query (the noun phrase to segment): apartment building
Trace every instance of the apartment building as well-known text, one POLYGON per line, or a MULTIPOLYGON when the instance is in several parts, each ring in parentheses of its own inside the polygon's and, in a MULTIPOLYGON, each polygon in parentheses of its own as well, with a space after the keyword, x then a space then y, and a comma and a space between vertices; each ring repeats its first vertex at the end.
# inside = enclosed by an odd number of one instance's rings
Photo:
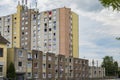
POLYGON ((88 60, 76 58, 74 58, 74 64, 73 62, 74 67, 73 71, 74 71, 73 75, 74 73, 74 79, 77 80, 88 80, 89 74, 88 60))
POLYGON ((46 53, 48 52, 52 53, 51 52, 56 54, 57 55, 59 54, 67 56, 72 56, 77 57, 79 56, 78 43, 78 15, 73 12, 72 12, 70 8, 62 7, 64 8, 60 8, 47 11, 42 12, 38 13, 40 12, 34 12, 31 16, 31 49, 40 50, 46 53), (73 45, 74 43, 74 47, 73 45))
POLYGON ((14 47, 27 49, 28 50, 39 50, 44 52, 45 53, 49 52, 51 53, 55 53, 56 55, 61 54, 61 55, 70 56, 79 57, 79 52, 78 41, 79 28, 78 30, 79 23, 78 16, 76 13, 72 12, 70 8, 66 8, 66 7, 54 9, 46 11, 40 12, 36 9, 29 9, 26 4, 22 4, 22 6, 19 1, 17 7, 17 12, 13 14, 5 16, 0 17, 0 33, 11 43, 7 46, 10 48, 14 47))
POLYGON ((4 37, 0 35, 0 80, 3 80, 4 77, 6 77, 7 67, 7 43, 9 43, 4 37))
POLYGON ((101 67, 91 66, 89 66, 89 78, 92 79, 101 79, 105 77, 105 68, 101 67))

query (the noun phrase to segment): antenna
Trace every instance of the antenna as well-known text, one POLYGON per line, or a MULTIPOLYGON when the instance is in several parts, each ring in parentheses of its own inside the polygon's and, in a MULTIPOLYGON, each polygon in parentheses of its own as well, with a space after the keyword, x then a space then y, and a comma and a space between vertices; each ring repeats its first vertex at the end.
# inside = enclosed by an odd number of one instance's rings
POLYGON ((35 8, 37 12, 37 0, 35 0, 35 8))
POLYGON ((20 5, 20 1, 18 1, 18 5, 20 5))
POLYGON ((22 0, 22 5, 24 5, 24 0, 22 0))
POLYGON ((92 61, 92 66, 94 66, 94 58, 92 61))
POLYGON ((27 7, 27 0, 25 0, 25 4, 27 7))
POLYGON ((97 61, 97 68, 98 66, 98 59, 97 61))

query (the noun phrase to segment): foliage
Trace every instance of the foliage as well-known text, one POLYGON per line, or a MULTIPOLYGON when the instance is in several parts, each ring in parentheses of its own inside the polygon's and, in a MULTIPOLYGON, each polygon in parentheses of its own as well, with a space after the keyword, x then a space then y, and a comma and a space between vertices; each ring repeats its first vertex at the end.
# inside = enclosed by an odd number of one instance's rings
POLYGON ((111 7, 114 9, 112 10, 116 10, 120 11, 120 0, 99 0, 103 6, 108 8, 111 7))
POLYGON ((12 63, 10 63, 9 67, 8 65, 7 74, 7 78, 11 79, 15 79, 16 76, 14 64, 12 63))
POLYGON ((106 76, 116 76, 118 71, 118 62, 113 60, 113 57, 107 56, 106 55, 103 59, 102 66, 103 67, 105 68, 105 72, 106 76))

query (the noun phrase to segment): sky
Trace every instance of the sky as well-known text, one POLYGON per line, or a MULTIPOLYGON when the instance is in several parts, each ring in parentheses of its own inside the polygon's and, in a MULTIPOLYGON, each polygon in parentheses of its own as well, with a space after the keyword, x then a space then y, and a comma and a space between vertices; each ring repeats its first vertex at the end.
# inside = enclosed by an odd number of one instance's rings
MULTIPOLYGON (((40 11, 44 11, 48 10, 62 7, 67 6, 65 7, 71 8, 72 11, 76 12, 79 16, 79 54, 80 56, 78 57, 88 59, 90 60, 90 64, 93 59, 96 61, 98 60, 99 64, 100 65, 104 56, 111 56, 120 63, 120 59, 119 61, 120 55, 120 40, 116 40, 116 37, 120 37, 120 12, 116 11, 113 11, 112 8, 108 8, 106 9, 102 6, 98 0, 37 0, 38 2, 38 7, 40 11)), ((0 0, 0 16, 9 15, 7 14, 15 13, 16 11, 17 1, 22 1, 20 0, 0 0)), ((35 8, 35 0, 28 0, 28 5, 29 7, 31 3, 32 8, 35 8)))

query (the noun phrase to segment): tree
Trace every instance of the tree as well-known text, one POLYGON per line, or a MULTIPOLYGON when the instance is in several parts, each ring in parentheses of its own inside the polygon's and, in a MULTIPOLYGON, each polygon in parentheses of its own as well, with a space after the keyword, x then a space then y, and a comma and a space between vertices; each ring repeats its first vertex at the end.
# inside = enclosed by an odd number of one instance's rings
POLYGON ((114 70, 116 77, 118 73, 118 62, 116 60, 114 63, 114 70))
POLYGON ((8 65, 7 74, 7 78, 14 80, 16 76, 14 64, 12 63, 10 63, 9 67, 8 65))
POLYGON ((103 59, 102 66, 103 67, 105 68, 105 72, 106 76, 116 76, 116 75, 118 71, 118 64, 116 60, 114 63, 113 57, 107 56, 106 55, 103 59))
POLYGON ((120 11, 120 0, 99 0, 103 6, 107 8, 112 7, 114 9, 112 10, 116 10, 120 11))

